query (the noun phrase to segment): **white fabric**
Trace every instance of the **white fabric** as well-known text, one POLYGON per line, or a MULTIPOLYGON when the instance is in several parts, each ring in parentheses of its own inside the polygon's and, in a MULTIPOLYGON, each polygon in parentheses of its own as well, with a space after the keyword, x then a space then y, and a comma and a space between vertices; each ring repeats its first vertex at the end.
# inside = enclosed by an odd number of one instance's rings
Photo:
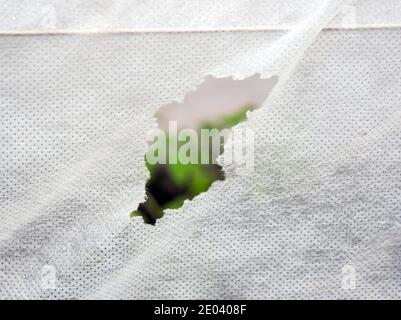
MULTIPOLYGON (((401 36, 400 29, 393 27, 358 28, 345 30, 340 28, 319 31, 332 23, 341 27, 343 16, 332 19, 349 1, 292 1, 230 2, 212 7, 204 1, 194 1, 184 7, 185 17, 180 20, 182 3, 173 0, 163 9, 155 10, 153 0, 116 13, 132 14, 131 25, 116 19, 99 27, 136 28, 136 32, 62 35, 20 35, 3 34, 0 38, 0 218, 0 298, 217 298, 401 298, 400 248, 401 110, 401 36), (236 175, 232 167, 225 167, 228 178, 176 211, 169 211, 156 227, 146 225, 139 219, 130 220, 129 214, 144 198, 144 186, 148 174, 143 161, 146 131, 155 126, 153 115, 161 105, 181 98, 207 75, 245 77, 257 72, 266 77, 279 75, 279 82, 263 108, 251 114, 249 120, 240 125, 254 129, 255 136, 255 171, 245 176, 236 175), (56 282, 55 288, 45 288, 41 282, 45 266, 55 267, 56 282), (344 286, 344 266, 355 272, 355 287, 344 286), (271 24, 290 26, 287 31, 247 30, 271 24), (241 28, 245 30, 180 32, 180 28, 192 29, 241 28), (137 32, 141 28, 166 30, 137 32)), ((55 30, 98 28, 96 14, 87 25, 84 17, 67 20, 69 10, 57 11, 56 24, 50 24, 55 30)), ((2 31, 49 29, 49 24, 36 23, 34 10, 14 22, 1 20, 2 31)), ((384 9, 366 25, 399 23, 400 15, 384 9)), ((15 1, 2 1, 0 8, 15 9, 15 1)), ((60 3, 53 4, 55 8, 68 6, 60 3)), ((365 1, 356 11, 366 8, 365 1)))
MULTIPOLYGON (((60 0, 0 0, 0 30, 99 30, 133 29, 137 30, 158 29, 169 30, 198 29, 202 30, 246 28, 282 28, 296 25, 302 19, 315 10, 320 1, 313 0, 223 0, 219 1, 211 0, 164 0, 161 4, 160 0, 91 0, 87 1, 77 0, 64 1, 60 0)), ((356 7, 344 2, 340 11, 344 13, 330 22, 330 26, 350 27, 354 26, 401 25, 401 2, 397 0, 359 0, 356 7)))

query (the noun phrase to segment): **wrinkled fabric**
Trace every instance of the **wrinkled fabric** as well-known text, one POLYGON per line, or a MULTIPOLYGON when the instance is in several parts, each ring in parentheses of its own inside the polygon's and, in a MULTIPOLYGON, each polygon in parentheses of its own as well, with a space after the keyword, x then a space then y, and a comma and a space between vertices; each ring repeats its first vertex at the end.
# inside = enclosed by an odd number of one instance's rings
POLYGON ((244 299, 288 298, 303 299, 400 299, 401 127, 401 35, 396 1, 367 1, 356 4, 348 1, 299 1, 215 2, 212 11, 209 2, 193 1, 183 7, 181 1, 169 1, 164 9, 154 10, 154 1, 136 1, 132 7, 126 4, 103 6, 93 3, 92 9, 72 18, 81 3, 65 4, 47 1, 30 10, 17 10, 25 1, 1 1, 0 8, 9 10, 0 24, 0 217, 0 297, 15 299, 177 299, 181 298, 244 299), (200 195, 177 210, 169 210, 154 228, 128 216, 143 199, 148 174, 144 161, 147 131, 156 126, 155 112, 163 104, 180 100, 207 76, 245 78, 256 73, 265 78, 277 76, 279 81, 261 109, 250 114, 249 119, 233 130, 252 129, 255 137, 254 169, 239 175, 233 166, 225 165, 226 180, 214 183, 209 191, 200 195), (54 283, 47 286, 48 270, 54 273, 54 283), (119 28, 126 32, 109 32, 119 28))

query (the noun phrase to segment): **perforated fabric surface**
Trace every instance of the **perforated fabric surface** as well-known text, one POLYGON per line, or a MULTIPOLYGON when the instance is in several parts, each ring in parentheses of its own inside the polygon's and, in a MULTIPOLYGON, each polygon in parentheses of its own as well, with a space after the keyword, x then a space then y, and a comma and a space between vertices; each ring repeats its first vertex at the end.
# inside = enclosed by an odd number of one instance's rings
MULTIPOLYGON (((159 0, 92 0, 88 1, 76 0, 63 1, 57 0, 0 0, 0 29, 5 30, 23 30, 27 31, 38 30, 114 30, 118 29, 135 30, 161 29, 166 30, 202 30, 246 28, 265 28, 269 29, 284 28, 295 25, 316 9, 319 4, 327 1, 308 0, 222 0, 218 1, 210 0, 164 0, 162 5, 159 0)), ((342 13, 327 24, 333 27, 340 27, 401 25, 401 2, 397 0, 360 0, 358 1, 343 1, 339 8, 342 13)))
MULTIPOLYGON (((280 31, 133 32, 113 34, 0 35, 0 217, 0 298, 65 299, 208 298, 214 299, 255 298, 400 299, 401 127, 401 33, 399 28, 336 29, 322 31, 348 1, 308 1, 305 11, 299 10, 302 1, 293 6, 289 0, 281 4, 297 18, 294 27, 280 31), (225 166, 226 180, 214 183, 209 191, 184 204, 183 208, 169 212, 154 227, 144 224, 141 219, 129 219, 129 213, 143 200, 145 182, 148 176, 143 160, 146 132, 156 125, 153 115, 161 105, 181 98, 207 75, 245 77, 256 72, 264 77, 279 76, 279 82, 261 109, 250 114, 247 121, 238 126, 252 129, 255 137, 255 169, 239 175, 233 166, 225 166), (48 286, 46 270, 53 270, 55 283, 48 286)), ((234 21, 239 12, 231 13, 234 21)))

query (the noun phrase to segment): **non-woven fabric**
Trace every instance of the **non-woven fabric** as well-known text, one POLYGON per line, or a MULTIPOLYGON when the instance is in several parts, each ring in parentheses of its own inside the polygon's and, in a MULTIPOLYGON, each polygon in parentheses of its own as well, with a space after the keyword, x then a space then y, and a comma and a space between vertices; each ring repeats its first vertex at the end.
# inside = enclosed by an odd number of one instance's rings
MULTIPOLYGON (((274 29, 294 26, 316 9, 318 5, 327 1, 307 0, 195 0, 188 1, 182 0, 164 0, 162 4, 157 0, 71 0, 67 1, 57 0, 0 0, 0 29, 6 31, 23 31, 78 30, 86 31, 103 30, 186 30, 247 29, 251 28, 274 29)), ((399 0, 361 0, 357 1, 337 1, 341 14, 328 23, 329 26, 356 27, 399 25, 401 21, 401 4, 399 0)))
MULTIPOLYGON (((401 31, 395 25, 322 29, 343 18, 336 16, 345 7, 360 8, 347 1, 321 1, 264 1, 260 8, 273 11, 286 28, 262 28, 268 21, 251 18, 264 16, 250 4, 236 2, 238 10, 219 12, 201 20, 197 15, 170 26, 174 20, 161 9, 160 22, 156 17, 128 32, 75 32, 35 34, 15 31, 37 28, 35 23, 4 23, 0 43, 0 253, 0 297, 15 299, 127 299, 208 298, 213 299, 256 298, 335 299, 400 298, 401 128, 401 31), (169 210, 154 228, 128 216, 143 199, 148 174, 144 161, 147 132, 157 125, 153 115, 160 106, 182 98, 208 75, 243 78, 256 73, 267 77, 278 76, 279 81, 262 108, 249 114, 249 119, 234 129, 249 128, 255 135, 254 169, 237 175, 235 166, 225 166, 226 180, 214 183, 210 190, 187 202, 179 210, 169 210), (46 283, 48 269, 54 273, 54 283, 46 283), (233 29, 215 32, 212 28, 233 29)), ((142 8, 154 8, 144 2, 131 16, 145 17, 142 8)), ((65 24, 58 30, 81 29, 59 18, 65 24)), ((206 9, 208 4, 194 1, 189 7, 206 9)), ((179 7, 179 1, 172 1, 166 12, 179 7)), ((377 22, 389 21, 382 14, 377 22)), ((392 12, 391 24, 399 18, 392 12)), ((4 2, 3 7, 11 8, 12 4, 4 2)))

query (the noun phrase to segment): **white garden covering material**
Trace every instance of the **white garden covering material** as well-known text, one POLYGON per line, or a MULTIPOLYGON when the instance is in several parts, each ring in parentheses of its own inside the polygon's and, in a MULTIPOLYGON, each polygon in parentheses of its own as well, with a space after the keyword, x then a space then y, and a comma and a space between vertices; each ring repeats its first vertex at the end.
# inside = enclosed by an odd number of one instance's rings
POLYGON ((401 7, 399 1, 361 1, 356 3, 337 0, 277 1, 184 1, 168 1, 161 9, 159 1, 108 2, 0 1, 0 217, 0 298, 210 298, 401 298, 401 197, 401 7), (156 125, 153 115, 160 106, 182 98, 208 75, 244 78, 257 73, 264 77, 279 76, 279 82, 262 108, 252 113, 241 126, 253 129, 255 137, 255 170, 239 176, 232 167, 225 167, 227 180, 214 183, 209 191, 184 204, 183 208, 170 212, 153 227, 129 218, 129 213, 143 200, 148 173, 143 159, 146 150, 145 133, 156 125))

